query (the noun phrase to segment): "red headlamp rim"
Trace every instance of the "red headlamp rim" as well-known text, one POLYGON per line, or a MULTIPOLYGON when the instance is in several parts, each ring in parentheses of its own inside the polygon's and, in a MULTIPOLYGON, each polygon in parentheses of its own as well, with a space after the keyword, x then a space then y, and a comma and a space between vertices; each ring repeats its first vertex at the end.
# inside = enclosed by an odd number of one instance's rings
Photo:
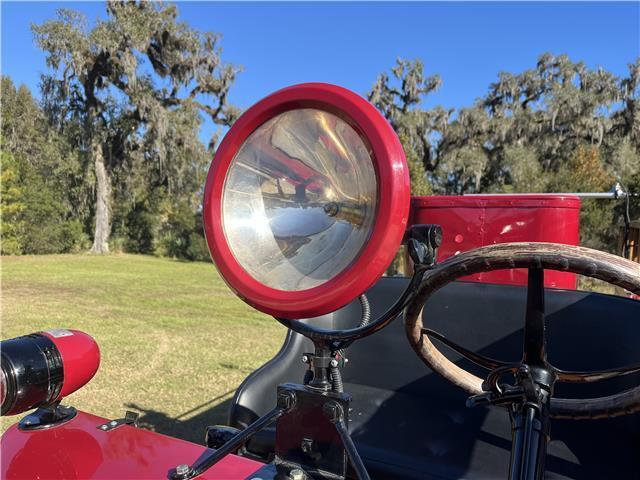
POLYGON ((203 214, 206 240, 213 260, 224 280, 235 293, 255 308, 266 313, 289 319, 306 318, 322 315, 341 308, 373 285, 384 272, 394 257, 407 227, 410 202, 409 174, 403 149, 396 134, 383 116, 366 100, 354 93, 341 87, 320 83, 306 83, 282 89, 263 99, 247 110, 236 122, 226 135, 218 149, 209 170, 204 193, 203 214), (378 199, 375 223, 368 242, 350 266, 328 281, 310 289, 298 291, 283 291, 266 286, 249 275, 236 260, 227 242, 222 225, 222 199, 227 171, 236 153, 253 131, 272 118, 286 111, 303 108, 320 109, 339 116, 357 131, 370 149, 378 183, 378 199))

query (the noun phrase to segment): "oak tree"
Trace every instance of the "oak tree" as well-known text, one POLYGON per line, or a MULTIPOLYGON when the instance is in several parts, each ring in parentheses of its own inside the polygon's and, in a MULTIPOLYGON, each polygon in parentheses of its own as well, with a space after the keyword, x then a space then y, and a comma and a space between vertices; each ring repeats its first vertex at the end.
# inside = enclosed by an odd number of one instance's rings
POLYGON ((218 35, 197 31, 179 20, 176 6, 153 2, 125 2, 109 1, 107 5, 107 19, 97 21, 90 29, 84 16, 72 10, 59 9, 57 18, 32 27, 38 45, 45 53, 49 72, 42 79, 44 105, 51 122, 61 129, 75 128, 77 148, 86 156, 95 180, 94 209, 95 223, 92 253, 107 253, 111 226, 113 178, 116 171, 122 178, 133 163, 144 163, 167 188, 182 182, 189 170, 189 151, 201 151, 197 134, 193 133, 199 124, 199 112, 218 125, 230 125, 239 113, 227 102, 229 90, 238 69, 221 61, 218 35))

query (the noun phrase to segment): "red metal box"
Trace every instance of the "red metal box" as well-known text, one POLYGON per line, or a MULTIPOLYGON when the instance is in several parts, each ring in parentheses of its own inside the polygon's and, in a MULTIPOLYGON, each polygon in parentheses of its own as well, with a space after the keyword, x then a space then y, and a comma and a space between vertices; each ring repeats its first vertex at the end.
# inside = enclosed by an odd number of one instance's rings
MULTIPOLYGON (((497 194, 491 195, 438 196, 412 197, 410 220, 411 224, 440 224, 443 229, 443 242, 438 255, 439 261, 464 251, 490 244, 527 241, 532 242, 550 242, 574 245, 579 244, 579 220, 580 198, 570 195, 544 194, 519 194, 511 195, 497 194)), ((469 276, 461 280, 522 285, 527 284, 527 272, 521 269, 496 271, 469 276)), ((576 289, 576 275, 564 272, 549 271, 545 273, 545 286, 568 289, 576 289)))

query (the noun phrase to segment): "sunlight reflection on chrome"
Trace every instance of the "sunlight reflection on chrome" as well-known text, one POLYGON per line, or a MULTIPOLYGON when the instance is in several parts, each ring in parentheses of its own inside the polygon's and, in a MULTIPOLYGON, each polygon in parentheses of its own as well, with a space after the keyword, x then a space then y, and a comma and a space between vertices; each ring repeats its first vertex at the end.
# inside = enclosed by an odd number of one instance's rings
POLYGON ((355 260, 369 238, 374 225, 377 200, 377 181, 374 166, 367 147, 357 132, 343 120, 330 113, 313 109, 299 109, 283 113, 268 121, 251 134, 233 159, 226 178, 222 204, 224 232, 232 252, 239 264, 255 279, 272 288, 289 291, 302 290, 321 285, 341 272, 355 260))

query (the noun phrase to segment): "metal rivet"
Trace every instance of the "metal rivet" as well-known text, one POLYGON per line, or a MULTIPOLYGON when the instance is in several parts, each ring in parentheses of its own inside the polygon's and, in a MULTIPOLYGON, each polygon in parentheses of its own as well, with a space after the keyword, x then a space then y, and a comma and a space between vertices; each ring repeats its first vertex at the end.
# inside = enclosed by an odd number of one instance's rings
POLYGON ((106 425, 102 425, 101 424, 100 429, 105 430, 107 430, 108 426, 106 425))
POLYGON ((108 423, 112 426, 116 426, 118 423, 118 422, 114 420, 108 423))
POLYGON ((303 355, 302 358, 302 362, 304 363, 308 363, 309 359, 307 355, 303 355))

